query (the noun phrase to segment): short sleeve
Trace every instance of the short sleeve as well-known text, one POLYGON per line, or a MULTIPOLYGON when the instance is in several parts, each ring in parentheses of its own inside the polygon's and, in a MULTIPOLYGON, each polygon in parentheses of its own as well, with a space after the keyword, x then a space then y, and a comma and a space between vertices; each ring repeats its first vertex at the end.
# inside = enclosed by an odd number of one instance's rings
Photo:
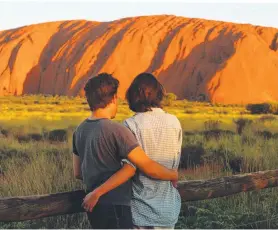
POLYGON ((76 132, 73 133, 72 144, 72 150, 73 154, 78 155, 79 156, 76 146, 76 132))
POLYGON ((131 162, 127 159, 122 159, 121 163, 122 165, 127 164, 128 164, 134 168, 137 169, 137 167, 131 162))
POLYGON ((116 130, 115 128, 114 136, 116 140, 118 153, 121 158, 127 158, 128 154, 134 149, 139 146, 139 145, 133 133, 126 127, 122 125, 118 124, 118 126, 116 130))
POLYGON ((129 129, 133 134, 135 137, 135 135, 134 131, 132 127, 128 121, 128 119, 126 120, 124 120, 123 125, 129 129))
POLYGON ((126 127, 129 128, 129 126, 126 120, 124 120, 122 124, 126 127))

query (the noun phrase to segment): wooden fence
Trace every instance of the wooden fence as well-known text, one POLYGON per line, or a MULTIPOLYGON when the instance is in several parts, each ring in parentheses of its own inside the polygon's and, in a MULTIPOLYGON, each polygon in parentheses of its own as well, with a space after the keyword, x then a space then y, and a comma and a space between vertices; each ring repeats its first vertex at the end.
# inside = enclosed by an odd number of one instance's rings
MULTIPOLYGON (((86 192, 79 190, 75 191, 60 193, 35 196, 15 197, 0 198, 0 221, 7 222, 11 222, 29 220, 52 216, 84 212, 81 204, 86 192)), ((253 173, 236 175, 227 177, 205 180, 180 181, 178 184, 178 189, 183 201, 195 201, 233 195, 238 193, 274 187, 278 187, 278 169, 274 170, 264 171, 253 173)))

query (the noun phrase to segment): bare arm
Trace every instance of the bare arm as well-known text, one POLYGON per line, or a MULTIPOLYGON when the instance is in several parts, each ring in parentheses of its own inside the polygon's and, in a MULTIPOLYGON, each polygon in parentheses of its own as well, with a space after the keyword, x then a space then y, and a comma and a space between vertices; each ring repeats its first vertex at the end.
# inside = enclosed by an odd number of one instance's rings
MULTIPOLYGON (((136 147, 135 149, 131 151, 128 155, 128 159, 147 175, 155 179, 166 180, 178 180, 178 173, 176 170, 172 170, 168 169, 154 161, 150 159, 140 147, 136 147)), ((110 191, 129 180, 135 173, 135 168, 129 165, 130 164, 126 164, 112 176, 104 183, 93 191, 86 195, 82 204, 82 205, 86 211, 91 212, 101 196, 110 191)))
POLYGON ((135 172, 135 168, 128 164, 124 164, 124 166, 107 180, 107 181, 97 188, 85 196, 84 200, 82 204, 82 205, 86 211, 90 211, 91 212, 101 196, 114 189, 127 181, 132 177, 134 176, 135 172))
POLYGON ((128 159, 134 164, 143 172, 147 175, 155 179, 164 180, 178 180, 178 174, 177 170, 173 170, 169 169, 150 159, 145 153, 142 149, 141 147, 137 147, 131 151, 128 155, 128 159))
POLYGON ((78 155, 74 154, 73 155, 73 166, 74 176, 77 180, 78 179, 82 180, 81 167, 80 157, 78 155))

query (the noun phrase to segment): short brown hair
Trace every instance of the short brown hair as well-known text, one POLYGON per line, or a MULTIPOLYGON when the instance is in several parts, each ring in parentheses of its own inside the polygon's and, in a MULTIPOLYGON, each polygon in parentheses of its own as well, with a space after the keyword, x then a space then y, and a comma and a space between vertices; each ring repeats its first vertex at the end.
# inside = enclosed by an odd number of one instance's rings
POLYGON ((126 98, 128 102, 129 106, 130 109, 135 112, 143 112, 150 111, 152 107, 156 107, 161 108, 161 103, 165 94, 165 91, 162 85, 152 74, 148 73, 140 73, 134 80, 130 86, 126 93, 126 98))
POLYGON ((113 98, 117 93, 118 88, 119 84, 119 81, 112 76, 111 74, 106 73, 102 73, 98 75, 89 79, 84 88, 87 101, 91 110, 92 111, 100 108, 104 108, 111 102, 113 98))

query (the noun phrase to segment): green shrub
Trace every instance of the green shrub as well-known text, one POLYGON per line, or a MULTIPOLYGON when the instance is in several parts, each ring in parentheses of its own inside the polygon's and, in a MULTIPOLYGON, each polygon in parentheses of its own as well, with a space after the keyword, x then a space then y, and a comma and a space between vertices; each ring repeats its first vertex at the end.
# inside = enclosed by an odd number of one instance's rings
POLYGON ((207 130, 218 130, 221 123, 221 121, 219 120, 207 120, 209 121, 205 121, 204 124, 204 129, 207 130))
POLYGON ((185 169, 190 168, 195 166, 199 166, 204 164, 204 162, 202 158, 205 153, 205 150, 203 145, 199 143, 195 144, 189 144, 183 147, 182 149, 180 163, 179 168, 185 169))
POLYGON ((67 141, 68 136, 67 135, 67 130, 63 129, 54 129, 56 130, 52 130, 48 133, 47 134, 47 139, 50 141, 63 142, 67 141))
POLYGON ((263 103, 259 104, 248 104, 246 108, 252 114, 278 114, 278 103, 263 103))
POLYGON ((236 125, 236 129, 238 134, 241 135, 245 128, 252 123, 252 120, 247 119, 243 118, 238 118, 240 119, 234 120, 234 122, 236 125))
POLYGON ((162 104, 166 106, 170 106, 174 104, 172 103, 177 100, 177 96, 173 93, 167 93, 164 98, 162 104))
POLYGON ((126 100, 121 98, 118 98, 118 104, 121 105, 127 105, 128 104, 126 100))
POLYGON ((271 139, 273 135, 272 134, 270 131, 266 130, 262 131, 257 131, 255 134, 255 135, 263 138, 267 140, 271 139))
POLYGON ((197 98, 197 101, 201 102, 205 102, 208 101, 208 96, 205 94, 199 94, 197 98))
POLYGON ((269 113, 270 109, 270 104, 264 103, 260 104, 248 104, 246 108, 249 112, 250 111, 251 114, 265 114, 269 113))
POLYGON ((273 114, 278 114, 278 103, 271 103, 270 106, 270 113, 273 114))
POLYGON ((205 130, 204 132, 200 132, 200 135, 201 133, 204 137, 206 141, 207 140, 213 139, 217 140, 222 137, 231 137, 235 135, 235 133, 229 130, 212 129, 210 130, 205 130))

